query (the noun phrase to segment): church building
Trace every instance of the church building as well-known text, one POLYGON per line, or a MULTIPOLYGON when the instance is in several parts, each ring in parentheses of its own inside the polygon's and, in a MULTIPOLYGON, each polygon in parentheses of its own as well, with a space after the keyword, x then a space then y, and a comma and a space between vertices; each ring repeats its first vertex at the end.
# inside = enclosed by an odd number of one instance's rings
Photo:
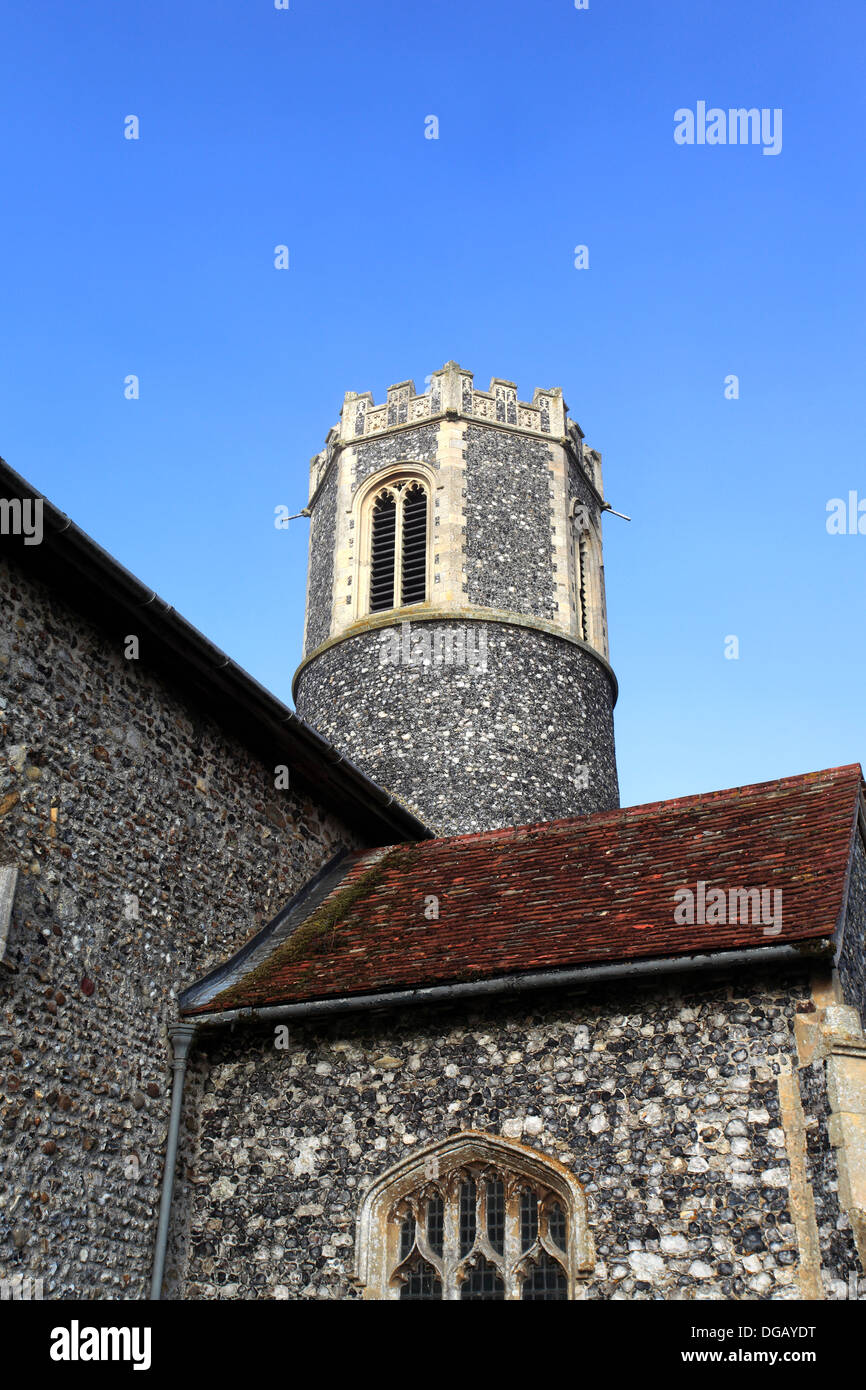
POLYGON ((866 796, 857 764, 635 807, 620 807, 613 725, 617 686, 610 658, 604 585, 602 464, 555 388, 523 401, 506 379, 477 390, 471 373, 449 361, 420 395, 410 380, 390 387, 384 405, 352 392, 310 469, 310 548, 304 644, 290 712, 3 463, 0 663, 0 1155, 0 1278, 41 1278, 48 1298, 473 1300, 844 1299, 866 1291, 866 796), (43 535, 36 545, 11 523, 39 505, 43 535))

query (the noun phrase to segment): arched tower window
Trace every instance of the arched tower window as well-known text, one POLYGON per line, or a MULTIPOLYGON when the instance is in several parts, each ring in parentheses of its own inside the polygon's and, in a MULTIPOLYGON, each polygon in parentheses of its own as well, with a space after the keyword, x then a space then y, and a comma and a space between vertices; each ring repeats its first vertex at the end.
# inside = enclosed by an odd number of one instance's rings
POLYGON ((589 508, 574 497, 570 502, 569 513, 573 528, 573 548, 574 582, 573 604, 576 635, 606 656, 607 652, 603 574, 601 559, 601 536, 596 523, 592 520, 589 508))
POLYGON ((578 617, 580 629, 580 635, 588 644, 591 640, 590 609, 590 560, 587 531, 578 531, 577 553, 578 617))
POLYGON ((413 477, 392 482, 378 491, 373 498, 370 528, 370 571, 369 610, 373 612, 424 602, 427 597, 428 543, 428 493, 424 483, 413 477))
POLYGON ((522 1145, 468 1131, 444 1141, 402 1163, 375 1182, 365 1198, 359 1220, 358 1243, 359 1276, 366 1285, 366 1297, 407 1301, 562 1301, 578 1297, 579 1278, 593 1269, 594 1257, 581 1187, 562 1165, 522 1145))

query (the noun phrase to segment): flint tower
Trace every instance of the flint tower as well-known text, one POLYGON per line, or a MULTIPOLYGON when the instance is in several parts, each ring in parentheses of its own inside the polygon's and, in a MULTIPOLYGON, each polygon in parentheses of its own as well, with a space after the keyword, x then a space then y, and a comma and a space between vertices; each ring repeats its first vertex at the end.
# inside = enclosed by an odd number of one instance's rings
POLYGON ((346 393, 340 423, 330 430, 324 451, 312 459, 309 504, 311 523, 304 656, 293 683, 298 713, 379 783, 404 802, 441 835, 550 820, 618 806, 613 724, 616 682, 609 663, 601 536, 603 501, 600 454, 585 446, 580 426, 569 419, 560 389, 536 389, 531 404, 519 401, 514 383, 494 378, 488 392, 475 389, 472 374, 451 361, 432 376, 429 392, 418 395, 411 380, 389 387, 385 404, 376 406, 370 393, 346 393))

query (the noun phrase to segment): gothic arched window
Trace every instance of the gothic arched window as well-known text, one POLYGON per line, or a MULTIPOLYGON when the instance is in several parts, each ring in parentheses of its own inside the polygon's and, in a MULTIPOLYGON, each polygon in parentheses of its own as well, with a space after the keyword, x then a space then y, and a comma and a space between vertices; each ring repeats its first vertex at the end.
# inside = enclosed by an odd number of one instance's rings
POLYGON ((565 1167, 524 1146, 474 1132, 464 1132, 404 1161, 375 1182, 364 1200, 358 1230, 358 1266, 366 1297, 412 1301, 556 1301, 576 1298, 577 1280, 593 1268, 594 1254, 587 1228, 582 1190, 565 1167))
POLYGON ((424 602, 427 598, 428 496, 426 485, 415 477, 391 482, 376 493, 372 502, 370 529, 370 569, 369 610, 373 612, 424 602))
POLYGON ((607 658, 607 641, 601 539, 597 526, 592 520, 588 506, 573 498, 569 506, 569 516, 573 525, 574 588, 573 599, 576 635, 607 658))
POLYGON ((588 537, 585 531, 578 532, 577 553, 578 612, 580 628, 580 635, 587 644, 591 641, 590 608, 590 563, 588 537))

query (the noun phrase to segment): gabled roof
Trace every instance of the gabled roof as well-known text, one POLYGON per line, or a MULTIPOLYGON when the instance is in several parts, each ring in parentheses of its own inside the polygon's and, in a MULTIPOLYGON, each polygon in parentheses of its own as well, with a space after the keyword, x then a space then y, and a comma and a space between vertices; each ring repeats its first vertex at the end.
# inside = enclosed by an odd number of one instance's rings
POLYGON ((239 955, 180 997, 186 1016, 390 992, 598 964, 747 950, 785 943, 814 943, 833 936, 843 917, 862 776, 857 764, 777 781, 537 825, 464 835, 349 855, 324 870, 305 903, 296 899, 239 955), (767 908, 781 907, 781 921, 763 923, 752 916, 756 904, 729 897, 733 889, 768 890, 767 908), (726 918, 733 904, 735 921, 714 921, 700 910, 700 884, 723 891, 726 918), (694 921, 687 922, 682 888, 694 893, 694 921))
POLYGON ((140 581, 0 458, 0 493, 5 499, 42 500, 44 536, 40 544, 28 545, 21 536, 3 536, 3 552, 120 644, 131 631, 141 638, 142 663, 154 668, 171 687, 187 695, 212 719, 272 767, 281 763, 289 766, 293 788, 329 808, 354 829, 363 843, 378 845, 427 837, 433 833, 395 796, 369 779, 360 769, 226 655, 155 592, 140 581))

